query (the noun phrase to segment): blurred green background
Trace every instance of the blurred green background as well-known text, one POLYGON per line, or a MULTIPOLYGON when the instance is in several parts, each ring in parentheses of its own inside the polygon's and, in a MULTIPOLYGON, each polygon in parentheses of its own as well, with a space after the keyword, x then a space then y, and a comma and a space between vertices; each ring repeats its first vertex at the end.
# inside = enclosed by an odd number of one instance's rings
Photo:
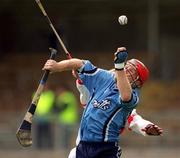
MULTIPOLYGON (((122 135, 121 147, 123 148, 123 157, 134 158, 142 157, 147 158, 152 157, 156 158, 163 157, 180 158, 179 146, 180 148, 180 127, 179 123, 180 119, 179 115, 180 109, 180 55, 179 51, 180 35, 180 0, 68 0, 42 0, 42 3, 55 27, 63 40, 69 52, 75 57, 90 60, 99 67, 109 69, 113 68, 113 55, 117 48, 121 46, 127 47, 129 54, 129 58, 137 58, 145 63, 150 71, 150 79, 141 90, 141 99, 137 111, 145 118, 155 123, 164 129, 164 133, 162 137, 143 137, 131 132, 127 131, 122 135), (121 26, 118 22, 118 17, 125 14, 128 18, 128 25, 121 26)), ((32 94, 36 89, 40 78, 43 72, 41 70, 46 60, 49 56, 49 47, 56 47, 58 51, 57 61, 62 60, 66 58, 65 54, 53 35, 53 33, 43 16, 35 1, 31 0, 0 0, 0 72, 1 76, 0 89, 0 158, 22 158, 20 157, 48 158, 67 157, 70 148, 74 147, 79 123, 72 130, 71 142, 66 149, 60 147, 61 137, 61 131, 57 131, 57 122, 53 119, 54 139, 54 147, 50 149, 39 150, 34 144, 29 148, 22 148, 18 143, 15 136, 16 131, 31 101, 32 94)), ((70 72, 64 72, 49 76, 48 83, 53 91, 60 85, 66 84, 70 87, 72 91, 78 99, 79 95, 75 86, 75 81, 70 72)), ((78 106, 80 116, 82 109, 78 106)), ((33 126, 33 134, 35 128, 33 126)))

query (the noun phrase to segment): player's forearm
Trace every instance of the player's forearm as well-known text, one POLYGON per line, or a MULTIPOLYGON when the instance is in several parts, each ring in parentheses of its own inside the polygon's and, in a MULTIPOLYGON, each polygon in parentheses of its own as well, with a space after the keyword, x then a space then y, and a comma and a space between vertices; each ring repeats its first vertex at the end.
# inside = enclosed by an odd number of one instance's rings
POLYGON ((43 70, 50 70, 52 72, 60 72, 70 70, 76 70, 82 67, 83 65, 83 61, 79 59, 75 58, 71 58, 73 59, 64 60, 59 62, 57 62, 54 60, 48 60, 45 64, 43 68, 43 70))
POLYGON ((75 58, 71 58, 73 59, 64 60, 57 63, 58 65, 57 64, 57 69, 59 72, 63 71, 72 70, 76 70, 82 67, 83 65, 83 64, 82 60, 75 58))
POLYGON ((117 85, 119 92, 120 90, 121 96, 122 101, 126 101, 125 102, 130 100, 132 95, 132 89, 130 84, 128 80, 124 70, 120 70, 122 71, 115 71, 117 80, 117 85))
POLYGON ((122 101, 126 102, 130 101, 130 100, 132 96, 132 91, 131 86, 129 82, 125 72, 124 69, 126 60, 128 56, 128 54, 125 47, 121 47, 119 48, 118 48, 116 53, 113 55, 115 55, 114 62, 115 70, 117 81, 117 86, 120 92, 121 98, 122 101))

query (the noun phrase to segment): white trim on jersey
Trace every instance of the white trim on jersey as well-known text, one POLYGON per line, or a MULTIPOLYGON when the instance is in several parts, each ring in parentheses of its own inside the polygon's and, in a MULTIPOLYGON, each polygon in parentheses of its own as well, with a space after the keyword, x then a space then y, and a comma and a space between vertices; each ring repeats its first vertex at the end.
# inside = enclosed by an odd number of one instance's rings
POLYGON ((116 112, 108 123, 107 126, 105 133, 105 139, 104 140, 105 142, 108 141, 108 135, 109 127, 112 122, 112 121, 119 112, 119 111, 123 110, 121 108, 120 109, 116 111, 116 112))

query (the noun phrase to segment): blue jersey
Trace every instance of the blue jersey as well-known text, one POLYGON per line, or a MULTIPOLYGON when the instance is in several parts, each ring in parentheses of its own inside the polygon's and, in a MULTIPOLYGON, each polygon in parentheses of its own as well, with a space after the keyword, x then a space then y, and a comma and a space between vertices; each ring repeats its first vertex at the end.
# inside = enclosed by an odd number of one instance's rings
POLYGON ((127 118, 131 112, 136 106, 139 100, 138 93, 137 89, 133 89, 131 101, 127 102, 123 102, 121 99, 121 95, 116 85, 115 74, 109 71, 95 67, 91 62, 86 60, 83 66, 80 70, 79 75, 82 80, 84 85, 86 86, 90 93, 90 99, 83 113, 81 121, 80 128, 79 132, 81 141, 102 142, 115 142, 119 140, 119 133, 120 129, 124 127, 126 122, 127 118))

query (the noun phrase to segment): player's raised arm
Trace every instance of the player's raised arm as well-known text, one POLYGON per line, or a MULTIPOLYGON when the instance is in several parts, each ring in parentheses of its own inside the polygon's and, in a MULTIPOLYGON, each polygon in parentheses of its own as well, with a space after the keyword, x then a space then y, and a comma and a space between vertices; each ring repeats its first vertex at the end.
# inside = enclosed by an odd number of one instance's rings
POLYGON ((126 75, 126 73, 124 69, 126 60, 128 56, 128 54, 125 47, 122 47, 118 48, 116 53, 115 54, 114 62, 115 68, 115 72, 117 80, 117 86, 121 94, 121 100, 125 102, 126 102, 130 101, 132 94, 132 89, 130 84, 126 75))
POLYGON ((64 60, 63 60, 59 62, 57 62, 54 60, 47 60, 47 61, 44 66, 43 69, 44 70, 50 70, 52 72, 60 72, 70 70, 76 70, 80 69, 83 65, 83 61, 79 59, 75 58, 70 59, 64 60))

